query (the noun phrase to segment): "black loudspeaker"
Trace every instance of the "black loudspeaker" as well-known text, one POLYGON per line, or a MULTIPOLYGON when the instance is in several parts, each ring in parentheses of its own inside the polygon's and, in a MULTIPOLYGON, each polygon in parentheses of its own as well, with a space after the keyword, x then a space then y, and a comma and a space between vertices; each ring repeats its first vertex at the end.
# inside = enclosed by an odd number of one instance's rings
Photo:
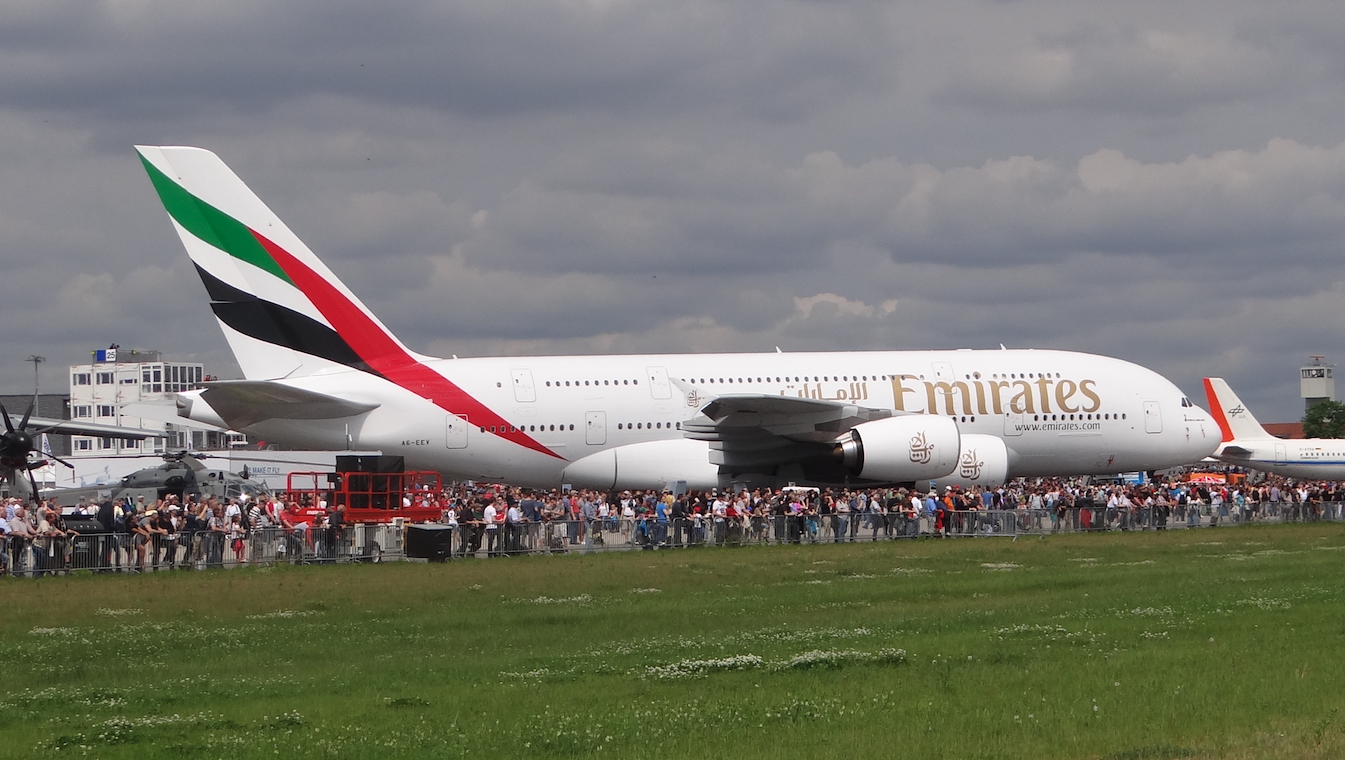
POLYGON ((86 516, 68 516, 64 518, 65 530, 74 531, 82 535, 88 535, 105 533, 107 532, 102 525, 94 517, 86 516))
POLYGON ((405 548, 407 557, 425 559, 431 562, 446 562, 451 554, 453 529, 446 525, 430 524, 420 524, 407 526, 405 548))
POLYGON ((336 460, 336 472, 343 472, 384 473, 405 471, 404 457, 400 456, 370 455, 337 455, 336 460))

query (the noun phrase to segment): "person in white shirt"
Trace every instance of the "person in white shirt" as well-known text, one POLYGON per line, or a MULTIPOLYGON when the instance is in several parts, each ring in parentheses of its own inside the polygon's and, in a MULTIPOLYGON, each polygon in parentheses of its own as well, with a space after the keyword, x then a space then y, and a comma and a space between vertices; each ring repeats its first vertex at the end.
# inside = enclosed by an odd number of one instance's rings
POLYGON ((499 514, 493 500, 485 506, 483 520, 487 542, 487 557, 494 557, 499 555, 499 527, 497 519, 499 514))

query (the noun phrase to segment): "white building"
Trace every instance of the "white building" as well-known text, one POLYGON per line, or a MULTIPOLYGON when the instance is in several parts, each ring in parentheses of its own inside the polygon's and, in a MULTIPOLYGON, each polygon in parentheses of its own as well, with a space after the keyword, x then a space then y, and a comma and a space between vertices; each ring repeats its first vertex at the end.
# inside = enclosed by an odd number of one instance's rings
POLYGON ((131 454, 154 454, 183 449, 227 449, 235 437, 226 434, 191 430, 164 421, 175 417, 175 393, 197 389, 208 379, 201 363, 165 361, 158 351, 120 349, 115 347, 92 351, 92 363, 70 366, 70 419, 118 426, 167 431, 167 438, 134 441, 105 437, 71 436, 71 456, 76 458, 131 454), (153 412, 154 417, 141 416, 153 412))

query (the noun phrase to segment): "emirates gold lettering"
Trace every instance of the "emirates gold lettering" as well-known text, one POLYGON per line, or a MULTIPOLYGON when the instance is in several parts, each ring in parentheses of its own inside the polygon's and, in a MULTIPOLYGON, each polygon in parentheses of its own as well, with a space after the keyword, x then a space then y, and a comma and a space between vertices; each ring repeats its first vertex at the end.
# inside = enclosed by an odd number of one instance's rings
POLYGON ((898 411, 917 411, 915 410, 907 410, 905 404, 904 399, 905 393, 918 393, 915 389, 905 387, 904 381, 918 379, 916 376, 908 374, 902 374, 900 375, 893 375, 891 380, 894 396, 894 409, 898 411))
MULTIPOLYGON (((915 374, 890 375, 893 392, 893 406, 896 411, 954 416, 959 415, 989 414, 1002 415, 1006 412, 1025 414, 1049 414, 1055 411, 1067 413, 1094 413, 1101 407, 1101 398, 1096 389, 1096 381, 1089 379, 1080 380, 1048 378, 1004 380, 926 381, 915 374)), ((838 392, 835 397, 840 400, 859 398, 867 394, 853 387, 848 394, 838 392)))
POLYGON ((936 414, 938 408, 937 397, 942 396, 945 401, 945 414, 952 416, 958 414, 955 408, 954 393, 960 395, 963 409, 962 414, 973 414, 970 391, 966 383, 959 381, 948 383, 940 381, 933 383, 925 382, 928 402, 926 409, 936 414))
POLYGON ((1093 380, 1086 379, 1079 382, 1079 390, 1092 403, 1081 410, 1086 413, 1091 413, 1097 411, 1101 406, 1101 402, 1100 398, 1093 388, 1095 384, 1093 380))
POLYGON ((1055 398, 1057 405, 1063 413, 1074 413, 1078 411, 1078 407, 1070 406, 1069 401, 1076 391, 1078 386, 1073 380, 1063 379, 1056 385, 1055 392, 1055 398))
POLYGON ((1010 401, 1010 406, 1013 411, 1030 414, 1036 413, 1033 398, 1033 389, 1030 383, 1025 380, 1012 381, 1012 386, 1020 388, 1019 392, 1014 395, 1010 401))
POLYGON ((1051 413, 1048 388, 1054 381, 1050 378, 1043 377, 1038 379, 1035 384, 1040 388, 1040 400, 1042 413, 1051 413))

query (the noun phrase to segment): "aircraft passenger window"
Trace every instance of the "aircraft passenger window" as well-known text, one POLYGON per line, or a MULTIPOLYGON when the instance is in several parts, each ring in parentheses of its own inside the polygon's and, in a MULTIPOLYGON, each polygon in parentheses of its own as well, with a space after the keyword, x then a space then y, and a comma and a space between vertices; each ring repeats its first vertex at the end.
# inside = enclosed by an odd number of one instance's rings
POLYGON ((632 383, 634 385, 638 385, 638 380, 633 380, 632 383))
POLYGON ((620 423, 618 423, 617 428, 618 430, 622 430, 623 428, 622 424, 620 423))
POLYGON ((603 382, 604 386, 606 386, 610 384, 609 381, 605 380, 603 382))
POLYGON ((1126 419, 1126 415, 1124 412, 1121 416, 1121 417, 1123 420, 1126 419))
POLYGON ((553 425, 550 426, 550 431, 555 431, 555 426, 553 425))
POLYGON ((485 426, 481 426, 480 428, 480 432, 483 433, 485 433, 487 429, 486 428, 485 426))
POLYGON ((637 423, 637 429, 643 429, 643 427, 642 423, 637 423))
POLYGON ((681 429, 681 425, 679 421, 677 424, 676 422, 676 427, 679 431, 681 429))

